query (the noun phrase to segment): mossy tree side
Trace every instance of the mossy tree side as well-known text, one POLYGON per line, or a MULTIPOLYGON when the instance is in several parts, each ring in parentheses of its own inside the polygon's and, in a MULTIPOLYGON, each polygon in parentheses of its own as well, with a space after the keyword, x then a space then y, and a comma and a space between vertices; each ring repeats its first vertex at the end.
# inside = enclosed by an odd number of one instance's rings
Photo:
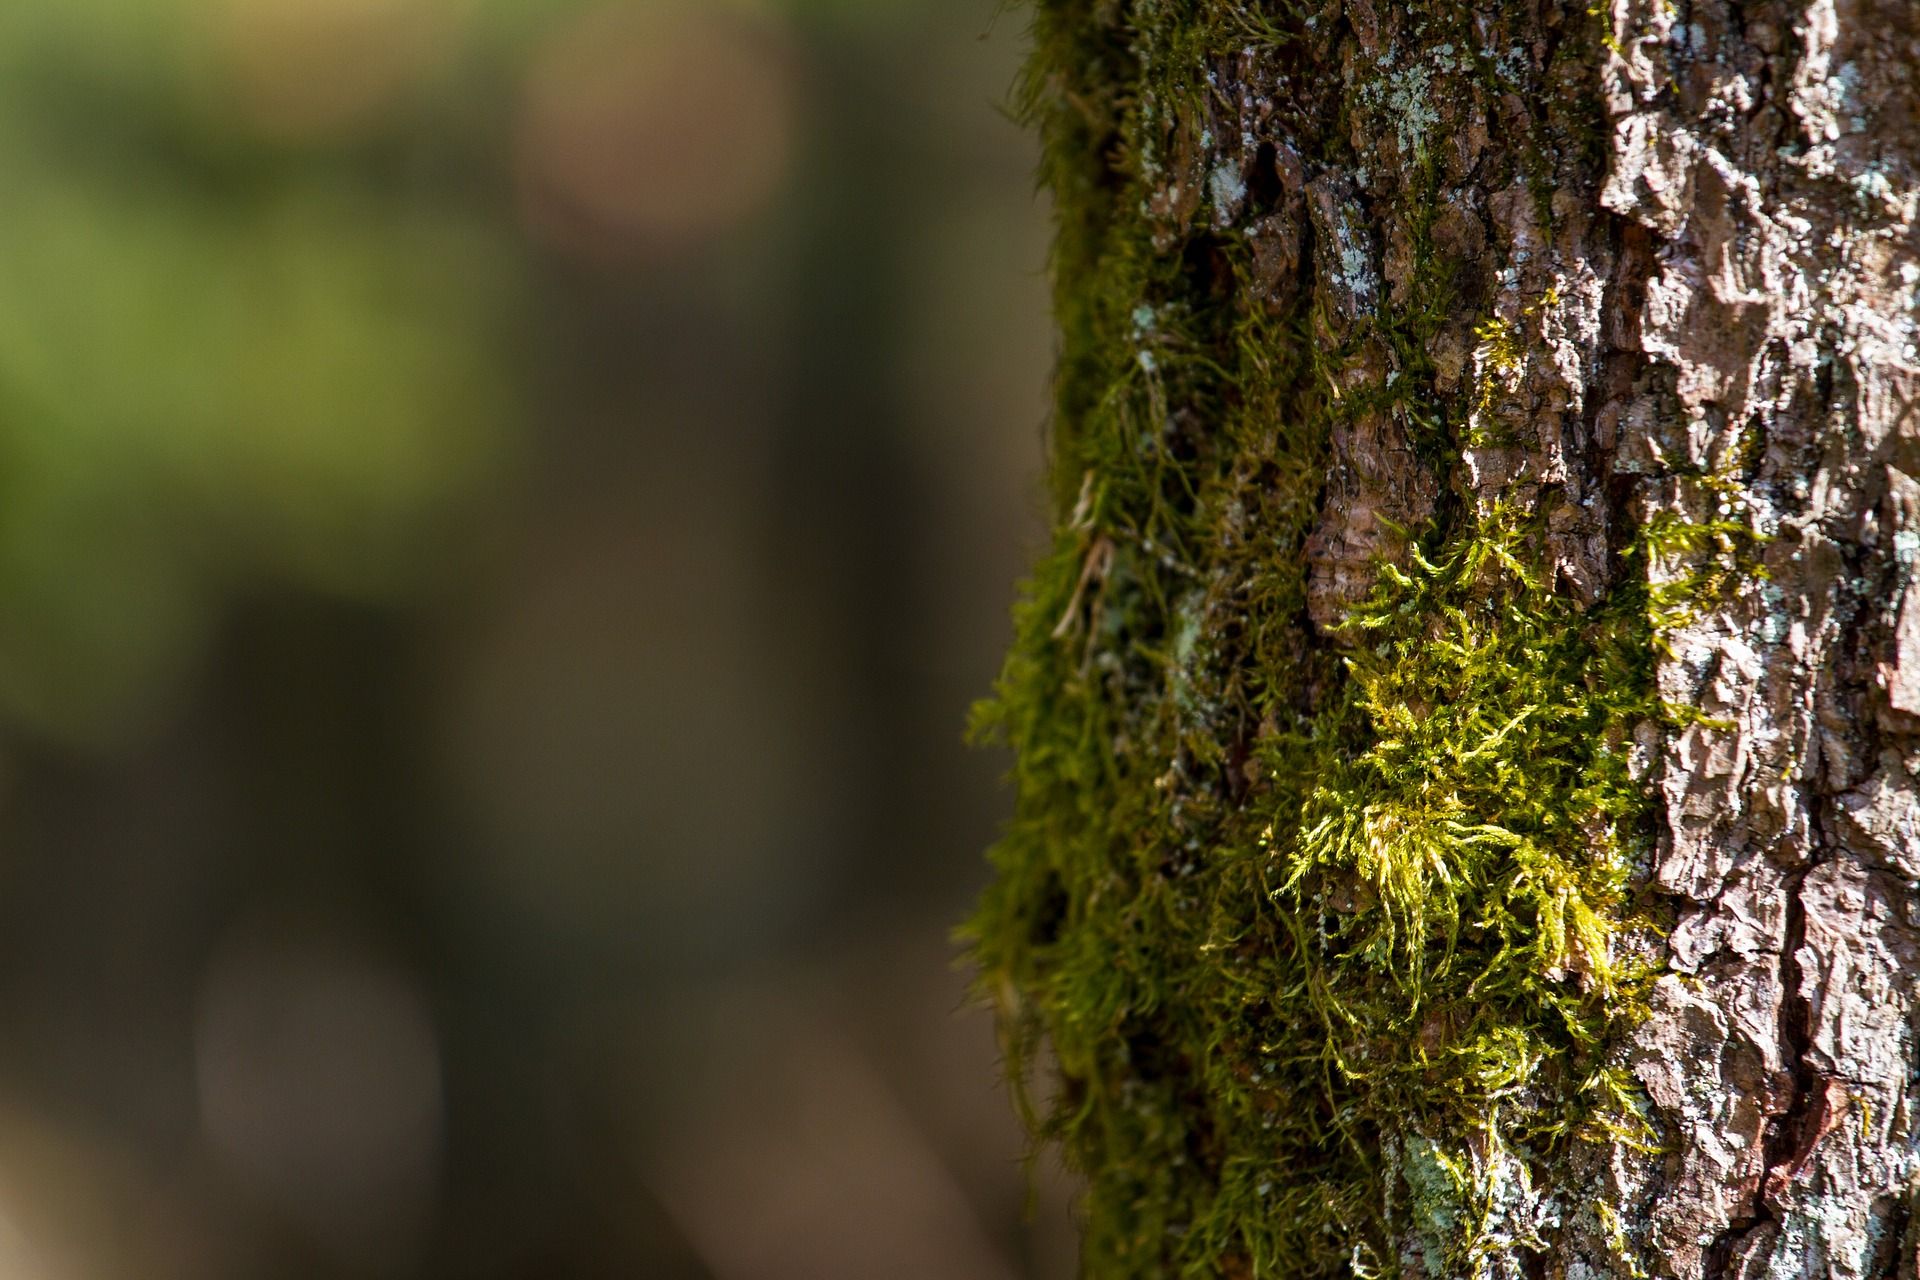
POLYGON ((1019 605, 1017 643, 978 727, 1015 748, 1018 805, 968 937, 1036 1127, 1084 1176, 1085 1269, 1090 1276, 1913 1277, 1920 969, 1920 354, 1920 8, 1905 0, 1516 0, 1479 6, 1370 0, 1037 0, 1025 105, 1044 137, 1061 342, 1051 468, 1058 534, 1019 605))

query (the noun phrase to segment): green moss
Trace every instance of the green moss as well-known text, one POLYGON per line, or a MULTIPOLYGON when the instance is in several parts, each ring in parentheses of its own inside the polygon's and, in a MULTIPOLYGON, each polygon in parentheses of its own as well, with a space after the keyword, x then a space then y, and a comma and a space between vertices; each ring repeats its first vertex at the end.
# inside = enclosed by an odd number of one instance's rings
MULTIPOLYGON (((1253 44, 1278 64, 1328 65, 1336 34, 1302 20, 1258 19, 1225 0, 1180 5, 1052 0, 1038 5, 1026 103, 1046 142, 1045 181, 1057 201, 1056 304, 1062 336, 1053 445, 1057 536, 1016 608, 1017 642, 974 728, 1015 750, 1016 814, 992 857, 995 875, 964 935, 1005 1032, 1010 1071, 1036 1128, 1085 1175, 1085 1270, 1094 1277, 1252 1275, 1475 1274, 1497 1250, 1540 1249, 1559 1214, 1551 1172, 1579 1144, 1647 1141, 1634 1086, 1607 1052, 1642 1011, 1648 973, 1633 959, 1655 925, 1630 889, 1650 836, 1651 803, 1631 764, 1645 727, 1673 721, 1652 689, 1658 629, 1725 568, 1726 530, 1705 519, 1655 525, 1622 555, 1611 594, 1584 610, 1541 572, 1542 515, 1449 501, 1330 640, 1306 617, 1306 539, 1319 515, 1329 436, 1345 414, 1398 414, 1422 456, 1442 470, 1454 462, 1482 388, 1438 396, 1430 349, 1473 300, 1459 281, 1483 265, 1446 262, 1430 242, 1439 178, 1429 147, 1415 147, 1394 181, 1411 218, 1412 287, 1374 314, 1336 324, 1311 290, 1271 308, 1255 300, 1252 246, 1241 228, 1205 232, 1206 209, 1163 198, 1170 184, 1205 180, 1212 66, 1253 44), (1694 556, 1700 578, 1657 600, 1645 587, 1649 557, 1694 556), (1338 379, 1369 343, 1391 352, 1395 377, 1356 389, 1338 379)), ((1315 165, 1353 167, 1349 92, 1304 73, 1270 86, 1290 141, 1315 165)), ((1526 325, 1479 330, 1490 377, 1521 367, 1526 325)), ((1465 12, 1433 21, 1429 42, 1466 44, 1465 12)), ((1471 66, 1429 90, 1475 93, 1471 66)))

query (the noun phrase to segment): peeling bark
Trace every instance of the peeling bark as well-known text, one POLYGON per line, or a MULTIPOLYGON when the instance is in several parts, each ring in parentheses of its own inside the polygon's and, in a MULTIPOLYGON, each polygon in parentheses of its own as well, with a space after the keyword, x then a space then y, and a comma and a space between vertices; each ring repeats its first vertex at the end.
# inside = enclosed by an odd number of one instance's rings
MULTIPOLYGON (((1619 0, 1611 14, 1620 49, 1604 69, 1612 134, 1602 206, 1652 233, 1654 261, 1638 318, 1640 350, 1671 381, 1671 405, 1627 399, 1616 415, 1645 425, 1622 440, 1648 516, 1682 501, 1668 474, 1729 469, 1745 450, 1728 503, 1765 536, 1763 576, 1732 601, 1679 627, 1658 673, 1663 694, 1732 723, 1689 728, 1666 747, 1660 782, 1668 828, 1652 876, 1678 905, 1652 1015, 1629 1050, 1671 1145, 1656 1158, 1617 1150, 1595 1191, 1626 1206, 1636 1242, 1672 1276, 1867 1277, 1913 1272, 1908 1209, 1915 1166, 1916 988, 1920 983, 1920 803, 1906 764, 1915 750, 1913 612, 1906 608, 1914 552, 1916 393, 1916 160, 1920 160, 1920 11, 1905 1, 1686 5, 1619 0)), ((1577 1246, 1603 1274, 1605 1250, 1590 1235, 1577 1246)))

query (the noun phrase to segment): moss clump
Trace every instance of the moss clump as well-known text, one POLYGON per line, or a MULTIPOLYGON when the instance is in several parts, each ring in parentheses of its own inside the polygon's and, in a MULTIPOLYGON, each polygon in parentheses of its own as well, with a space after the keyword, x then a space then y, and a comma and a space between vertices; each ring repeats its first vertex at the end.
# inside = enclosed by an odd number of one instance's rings
MULTIPOLYGON (((1357 170, 1352 113, 1369 100, 1323 75, 1350 37, 1330 18, 1253 21, 1239 5, 1049 0, 1038 6, 1027 104, 1047 140, 1045 178, 1057 202, 1056 303, 1062 335, 1053 460, 1059 530, 1016 610, 1016 645, 975 729, 1014 748, 1017 813, 992 857, 996 876, 966 930, 983 989, 1000 1008, 1015 1084, 1026 1085, 1044 1043, 1054 1068, 1033 1122, 1085 1176, 1085 1270, 1095 1276, 1476 1274, 1498 1252, 1543 1247, 1561 1214, 1552 1171, 1583 1142, 1643 1140, 1630 1084, 1606 1052, 1637 1015, 1646 977, 1633 958, 1649 924, 1628 892, 1650 814, 1631 765, 1643 729, 1663 717, 1651 684, 1655 630, 1640 549, 1624 549, 1611 594, 1583 609, 1540 572, 1544 516, 1447 502, 1330 638, 1308 622, 1306 540, 1320 514, 1330 436, 1366 415, 1394 418, 1425 462, 1443 473, 1457 457, 1479 391, 1438 392, 1431 350, 1443 324, 1470 334, 1485 264, 1446 261, 1432 243, 1438 164, 1421 147, 1373 191, 1405 204, 1412 268, 1368 310, 1340 315, 1308 262, 1276 288, 1251 230, 1285 195, 1249 182, 1244 213, 1208 211, 1203 190, 1219 161, 1220 70, 1244 55, 1263 62, 1271 128, 1312 167, 1357 170), (1394 376, 1353 378, 1384 359, 1394 376)), ((1430 47, 1471 47, 1464 12, 1419 28, 1430 47)), ((1473 95, 1477 59, 1426 82, 1429 95, 1473 95)), ((1523 326, 1499 329, 1494 373, 1525 358, 1523 326)))
POLYGON ((994 857, 1001 874, 973 926, 977 957, 1003 994, 1019 1061, 1045 1031, 1064 1082, 1046 1126, 1088 1175, 1089 1270, 1095 1275, 1210 1274, 1234 1257, 1266 1276, 1395 1270, 1410 1231, 1428 1273, 1467 1273, 1490 1251, 1536 1241, 1562 1208, 1531 1190, 1544 1164, 1572 1142, 1633 1135, 1631 1089, 1603 1047, 1634 1018, 1644 974, 1620 951, 1622 932, 1639 927, 1626 894, 1646 797, 1630 773, 1633 729, 1659 711, 1649 689, 1645 592, 1625 590, 1583 615, 1527 569, 1525 528, 1506 514, 1385 578, 1347 623, 1361 639, 1321 711, 1257 735, 1240 804, 1212 803, 1188 790, 1206 765, 1178 748, 1158 778, 1134 771, 1134 753, 1103 740, 1121 709, 1087 705, 1093 689, 1016 657, 1008 686, 986 716, 1008 732, 1021 756, 1022 814, 994 857))

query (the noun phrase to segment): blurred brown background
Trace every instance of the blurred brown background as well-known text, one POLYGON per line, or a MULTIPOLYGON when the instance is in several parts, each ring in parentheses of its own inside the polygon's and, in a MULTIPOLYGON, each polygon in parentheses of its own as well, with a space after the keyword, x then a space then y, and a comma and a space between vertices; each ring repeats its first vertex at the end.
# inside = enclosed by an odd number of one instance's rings
POLYGON ((980 855, 1006 808, 999 758, 961 746, 965 709, 996 671, 1013 583, 1033 549, 1049 338, 1031 140, 999 114, 1022 51, 1024 18, 987 0, 9 0, 0 7, 0 1280, 270 1277, 1050 1277, 1073 1269, 1058 1185, 1042 1175, 1034 1214, 985 1016, 967 1011, 948 933, 984 877, 980 855))

